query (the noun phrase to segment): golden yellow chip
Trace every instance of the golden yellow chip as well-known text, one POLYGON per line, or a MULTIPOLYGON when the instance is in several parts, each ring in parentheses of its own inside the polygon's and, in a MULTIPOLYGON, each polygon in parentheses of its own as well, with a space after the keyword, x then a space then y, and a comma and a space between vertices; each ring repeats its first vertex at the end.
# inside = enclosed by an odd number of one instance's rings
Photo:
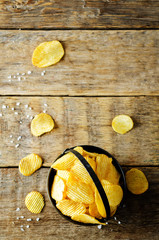
POLYGON ((138 169, 134 168, 126 172, 126 181, 128 190, 134 194, 141 194, 145 192, 148 188, 148 184, 149 185, 147 180, 146 177, 143 172, 138 169))
POLYGON ((108 173, 110 169, 110 165, 112 164, 112 159, 107 156, 103 154, 99 154, 96 158, 96 162, 97 166, 96 170, 98 178, 100 179, 98 180, 107 179, 108 173))
POLYGON ((57 201, 60 201, 65 199, 66 195, 66 186, 64 182, 59 176, 55 175, 51 190, 51 197, 57 201))
POLYGON ((117 206, 110 206, 110 214, 111 218, 116 212, 117 208, 117 206))
POLYGON ((99 214, 96 203, 94 201, 93 203, 89 205, 89 214, 93 217, 100 219, 103 217, 99 214))
MULTIPOLYGON (((73 166, 74 162, 74 161, 78 159, 73 153, 70 152, 64 155, 53 163, 51 167, 57 170, 68 170, 73 166)), ((82 147, 77 147, 73 149, 75 150, 82 154, 83 151, 82 147)))
POLYGON ((98 156, 98 153, 95 153, 89 152, 85 150, 83 150, 83 156, 96 157, 98 156))
POLYGON ((31 155, 27 155, 25 158, 21 159, 20 163, 19 164, 19 170, 21 173, 22 174, 25 176, 29 176, 42 166, 42 160, 40 156, 36 154, 29 154, 31 155))
POLYGON ((57 173, 56 174, 61 178, 66 181, 67 181, 70 175, 70 172, 66 170, 57 170, 57 173))
POLYGON ((31 133, 35 136, 40 136, 45 133, 48 132, 50 132, 54 127, 54 122, 51 116, 45 113, 41 113, 37 115, 36 115, 34 119, 32 120, 31 125, 31 133))
POLYGON ((71 173, 70 176, 66 184, 67 184, 67 192, 66 190, 67 197, 71 199, 76 202, 82 202, 80 203, 90 204, 94 202, 94 197, 92 189, 90 186, 90 185, 84 183, 76 180, 72 175, 71 173))
POLYGON ((33 213, 37 213, 36 214, 41 212, 44 206, 44 199, 41 193, 40 193, 36 191, 31 191, 33 192, 28 193, 25 199, 25 204, 29 211, 33 213))
POLYGON ((51 65, 55 64, 60 61, 64 54, 64 50, 62 45, 59 41, 55 40, 56 41, 44 42, 37 46, 33 53, 32 57, 32 61, 33 65, 38 67, 41 68, 47 67, 51 65))
POLYGON ((72 220, 85 223, 98 224, 105 225, 105 223, 102 223, 97 220, 93 217, 86 214, 74 214, 71 218, 72 220))
POLYGON ((131 118, 127 115, 119 115, 115 117, 112 122, 112 127, 115 132, 122 134, 124 134, 129 131, 133 128, 133 122, 131 118))
POLYGON ((64 215, 71 216, 75 214, 81 214, 86 212, 86 208, 84 204, 82 203, 78 203, 68 199, 64 199, 66 200, 59 201, 56 205, 56 206, 64 215))

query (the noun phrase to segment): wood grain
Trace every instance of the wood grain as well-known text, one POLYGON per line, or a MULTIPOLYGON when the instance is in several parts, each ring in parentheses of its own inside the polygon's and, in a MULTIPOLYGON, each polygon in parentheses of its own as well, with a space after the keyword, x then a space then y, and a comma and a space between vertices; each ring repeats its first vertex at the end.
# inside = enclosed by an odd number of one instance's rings
POLYGON ((8 0, 0 1, 0 24, 1 28, 19 28, 44 29, 75 28, 97 28, 95 29, 104 28, 159 28, 159 0, 149 0, 151 1, 143 0, 126 0, 75 0, 69 1, 65 0, 61 1, 57 0, 14 0, 16 1, 8 0))
POLYGON ((158 47, 159 39, 159 31, 70 31, 1 31, 0 34, 0 95, 13 95, 17 94, 24 95, 95 95, 159 95, 158 81, 159 77, 159 67, 158 63, 159 55, 158 47), (45 76, 41 76, 41 72, 45 69, 40 69, 33 66, 31 62, 31 58, 34 48, 40 43, 44 41, 49 41, 54 39, 58 39, 63 43, 65 50, 65 56, 61 62, 51 67, 47 68, 45 76), (26 73, 26 75, 21 77, 21 81, 18 81, 18 76, 13 77, 18 73, 26 73), (12 75, 12 81, 8 80, 8 75, 12 75), (28 75, 27 71, 32 70, 32 74, 28 75))
POLYGON ((88 234, 90 239, 94 240, 98 239, 102 240, 121 239, 152 240, 158 240, 159 207, 158 209, 159 193, 159 182, 158 173, 159 169, 156 167, 146 167, 141 168, 147 176, 149 183, 149 190, 142 195, 136 196, 129 193, 127 194, 126 207, 118 211, 116 215, 118 221, 110 220, 108 225, 107 225, 100 230, 95 226, 87 227, 89 226, 81 226, 70 223, 57 213, 49 201, 46 190, 46 181, 49 169, 44 167, 29 177, 25 177, 20 174, 17 168, 0 168, 0 216, 1 239, 3 240, 12 239, 20 240, 23 239, 37 239, 41 240, 50 239, 58 240, 77 239, 77 240, 84 239, 88 239, 88 234), (45 196, 45 206, 43 212, 37 215, 30 213, 26 208, 24 202, 25 196, 32 190, 40 191, 45 196), (17 220, 16 218, 24 215, 24 219, 17 220), (29 222, 25 220, 32 217, 33 221, 29 222), (24 232, 21 231, 20 226, 23 224, 24 232), (17 207, 21 209, 19 212, 15 212, 17 207), (37 217, 41 218, 39 222, 35 221, 37 217), (25 228, 27 224, 31 225, 29 229, 25 228), (119 219, 121 222, 120 226, 118 223, 119 219))
POLYGON ((0 110, 3 115, 0 119, 0 143, 0 166, 18 166, 19 160, 28 154, 33 152, 41 155, 44 160, 44 166, 50 166, 53 161, 67 148, 82 144, 96 145, 105 149, 114 155, 121 164, 128 165, 159 165, 158 152, 159 147, 158 130, 158 125, 159 97, 82 97, 26 97, 0 97, 0 106, 6 105, 10 108, 0 110), (45 109, 54 118, 56 126, 53 131, 38 138, 31 135, 30 130, 30 117, 42 112, 45 109), (134 129, 125 135, 121 135, 114 132, 111 126, 112 119, 119 114, 127 114, 131 116, 135 124, 134 129), (24 108, 27 103, 33 109, 24 108), (18 136, 23 136, 20 141, 17 140, 18 136), (15 146, 19 143, 20 145, 17 149, 15 146), (15 105, 20 102, 20 106, 15 105), (14 115, 16 111, 19 115, 14 115), (18 123, 21 119, 22 124, 18 123), (15 111, 11 110, 15 107, 15 111), (46 108, 44 104, 48 105, 46 108), (9 138, 11 134, 13 137, 9 138))

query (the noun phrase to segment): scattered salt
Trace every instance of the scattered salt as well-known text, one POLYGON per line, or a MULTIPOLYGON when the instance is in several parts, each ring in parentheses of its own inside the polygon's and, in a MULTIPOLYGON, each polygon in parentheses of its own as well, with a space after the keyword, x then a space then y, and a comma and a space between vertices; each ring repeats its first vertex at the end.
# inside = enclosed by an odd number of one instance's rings
POLYGON ((2 113, 0 113, 0 117, 2 117, 2 113))
POLYGON ((47 107, 48 106, 45 102, 44 106, 47 107))
POLYGON ((6 109, 6 105, 2 105, 2 109, 6 109))
POLYGON ((20 104, 20 102, 17 102, 16 105, 19 106, 20 104))
POLYGON ((118 220, 118 224, 121 224, 120 220, 119 222, 118 220))
POLYGON ((46 110, 43 110, 43 113, 46 113, 46 110))
POLYGON ((20 136, 16 139, 19 141, 22 137, 23 136, 20 136))
POLYGON ((10 143, 13 143, 13 140, 11 140, 10 143))
POLYGON ((11 79, 11 75, 9 75, 8 78, 11 79))
POLYGON ((23 77, 23 81, 24 80, 27 78, 23 77))
POLYGON ((40 219, 41 218, 36 218, 36 221, 39 221, 40 219))
POLYGON ((98 229, 101 229, 102 227, 102 225, 98 225, 98 229))
POLYGON ((15 146, 17 149, 20 145, 21 144, 16 144, 15 146))
POLYGON ((32 221, 32 219, 30 218, 28 219, 26 220, 28 221, 32 221))
POLYGON ((27 105, 26 103, 25 108, 28 108, 28 104, 27 105))
POLYGON ((22 120, 20 120, 19 123, 22 124, 22 120))
POLYGON ((26 228, 29 228, 31 226, 27 225, 26 228))
POLYGON ((12 136, 14 135, 10 135, 10 138, 14 137, 12 136))
POLYGON ((16 211, 20 211, 20 210, 19 206, 16 210, 16 211))
POLYGON ((44 76, 46 74, 43 72, 41 72, 41 76, 44 76))
POLYGON ((110 223, 106 222, 106 226, 107 225, 110 223))
POLYGON ((33 116, 30 116, 30 120, 34 119, 33 118, 33 116))
POLYGON ((18 220, 19 220, 19 217, 15 218, 18 220))
POLYGON ((30 108, 29 106, 29 110, 32 110, 31 106, 30 108))
POLYGON ((16 77, 14 74, 13 78, 15 79, 16 77))
POLYGON ((27 118, 29 118, 29 115, 27 115, 27 118))
POLYGON ((24 219, 24 216, 21 216, 21 219, 24 219))
POLYGON ((114 216, 114 220, 117 220, 116 216, 115 218, 114 216))
POLYGON ((11 82, 11 79, 9 79, 8 82, 11 82))
POLYGON ((10 109, 14 111, 15 110, 13 106, 12 108, 10 109))
POLYGON ((19 81, 21 81, 21 77, 19 75, 18 80, 19 81))
POLYGON ((26 72, 30 75, 32 72, 30 71, 26 72))
POLYGON ((19 75, 19 73, 16 74, 19 75))
POLYGON ((23 225, 19 226, 22 228, 23 228, 23 225))
POLYGON ((18 112, 15 112, 15 115, 18 115, 18 112))
POLYGON ((21 231, 24 231, 23 227, 22 229, 21 227, 21 231))
POLYGON ((24 73, 20 74, 23 76, 26 74, 24 73))

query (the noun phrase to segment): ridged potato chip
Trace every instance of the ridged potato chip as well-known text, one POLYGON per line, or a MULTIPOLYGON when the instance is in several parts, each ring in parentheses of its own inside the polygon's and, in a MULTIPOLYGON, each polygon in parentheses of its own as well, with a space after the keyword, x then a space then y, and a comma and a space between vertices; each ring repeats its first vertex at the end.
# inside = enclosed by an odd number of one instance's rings
POLYGON ((80 203, 90 204, 94 202, 94 197, 92 189, 89 185, 82 182, 78 181, 71 175, 70 176, 66 184, 67 184, 67 192, 66 190, 67 197, 76 202, 82 202, 80 203))
POLYGON ((58 176, 64 180, 67 181, 70 175, 70 172, 66 170, 57 170, 57 174, 56 172, 57 176, 58 176))
POLYGON ((31 124, 31 133, 35 136, 40 136, 45 133, 48 132, 50 132, 54 127, 54 122, 51 116, 45 113, 41 113, 37 115, 36 115, 32 121, 31 124))
POLYGON ((30 154, 25 157, 26 158, 21 159, 21 160, 19 164, 19 170, 21 173, 22 174, 25 176, 30 176, 32 174, 42 166, 42 160, 40 156, 36 154, 30 154))
POLYGON ((37 214, 41 212, 44 206, 44 199, 41 193, 40 193, 36 191, 33 191, 29 193, 28 194, 25 199, 25 204, 29 211, 33 213, 36 213, 37 214))
POLYGON ((89 152, 85 150, 83 150, 83 155, 86 156, 92 157, 96 157, 100 154, 96 153, 89 152))
POLYGON ((64 55, 64 50, 62 45, 59 41, 55 40, 56 41, 44 42, 37 46, 33 53, 32 57, 32 61, 33 65, 38 67, 41 68, 47 67, 57 63, 58 62, 59 62, 64 55))
POLYGON ((85 223, 98 224, 105 225, 105 223, 102 223, 97 220, 93 217, 86 214, 74 214, 71 218, 72 220, 85 223))
POLYGON ((84 204, 82 203, 78 203, 68 199, 64 199, 66 200, 59 201, 56 205, 56 206, 63 214, 67 216, 71 216, 75 214, 81 214, 86 212, 86 208, 84 204))
MULTIPOLYGON (((53 163, 51 167, 57 170, 68 170, 73 166, 74 162, 74 161, 78 159, 73 153, 70 152, 64 155, 53 163)), ((83 151, 82 147, 77 147, 73 149, 75 150, 81 154, 83 153, 83 151)))
POLYGON ((59 201, 64 200, 66 196, 66 187, 65 183, 59 176, 55 175, 51 190, 51 196, 54 200, 59 201))
POLYGON ((97 175, 99 179, 99 180, 106 179, 107 179, 108 173, 110 169, 110 165, 112 164, 112 159, 107 157, 107 156, 103 154, 99 154, 96 158, 96 165, 97 163, 96 171, 97 175))
POLYGON ((122 134, 124 134, 129 131, 133 128, 133 120, 127 115, 119 115, 115 117, 112 122, 112 127, 115 132, 122 134))
POLYGON ((89 214, 93 217, 100 219, 103 217, 99 214, 96 203, 94 202, 91 204, 89 204, 89 214))
POLYGON ((148 184, 149 185, 147 180, 146 177, 143 172, 138 169, 134 168, 132 168, 132 169, 126 172, 126 181, 128 190, 134 194, 141 194, 145 192, 148 188, 148 184))

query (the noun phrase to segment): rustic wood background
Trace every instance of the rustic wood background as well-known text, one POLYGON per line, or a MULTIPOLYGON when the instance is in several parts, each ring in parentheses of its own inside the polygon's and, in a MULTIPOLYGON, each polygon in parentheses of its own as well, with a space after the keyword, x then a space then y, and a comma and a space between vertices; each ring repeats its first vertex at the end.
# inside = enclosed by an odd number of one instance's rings
POLYGON ((20 240, 24 239, 43 240, 91 239, 108 240, 118 239, 127 240, 158 240, 159 236, 159 145, 159 31, 159 0, 74 0, 70 1, 50 0, 0 0, 0 240, 20 240), (125 207, 117 212, 116 216, 117 220, 111 219, 108 225, 99 230, 97 226, 92 227, 75 225, 62 218, 54 209, 48 199, 46 184, 49 168, 54 159, 66 148, 80 144, 90 144, 102 147, 114 155, 123 167, 125 172, 132 167, 137 167, 145 173, 149 182, 149 188, 147 192, 138 196, 133 195, 128 192, 125 207), (57 64, 45 69, 39 69, 33 66, 31 62, 32 52, 39 43, 56 39, 61 40, 65 50, 65 57, 57 64), (30 124, 32 117, 43 111, 49 113, 55 121, 55 127, 52 132, 37 138, 32 136, 30 132, 30 124), (42 168, 29 177, 22 176, 18 170, 18 165, 21 158, 32 152, 40 154, 44 162, 42 168), (26 208, 24 202, 25 196, 32 190, 40 191, 45 196, 45 207, 41 214, 35 215, 30 213, 26 208), (127 114, 131 116, 135 124, 133 130, 123 136, 112 131, 111 121, 117 114, 127 114), (32 222, 27 222, 27 218, 32 218, 32 222), (24 232, 20 230, 23 224, 24 232), (40 75, 45 70, 44 76, 40 75), (15 211, 19 207, 21 211, 15 211), (37 216, 40 220, 36 221, 37 216))

